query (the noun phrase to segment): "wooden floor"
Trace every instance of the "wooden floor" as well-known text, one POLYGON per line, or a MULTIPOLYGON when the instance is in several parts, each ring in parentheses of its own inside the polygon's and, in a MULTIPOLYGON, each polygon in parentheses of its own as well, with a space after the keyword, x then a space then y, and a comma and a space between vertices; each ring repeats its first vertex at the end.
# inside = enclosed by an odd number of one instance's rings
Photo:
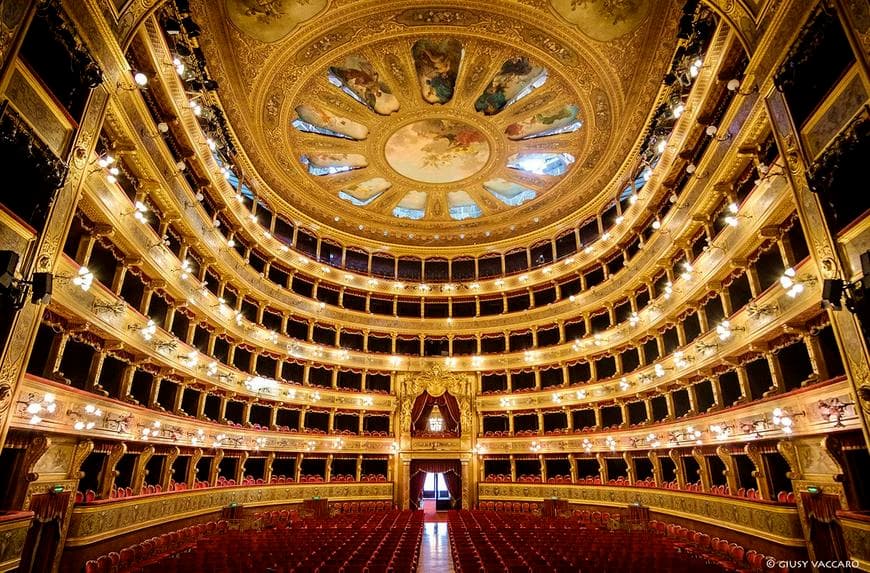
POLYGON ((448 524, 443 522, 426 522, 424 526, 423 536, 418 569, 418 573, 446 573, 454 571, 450 548, 448 532, 448 524))

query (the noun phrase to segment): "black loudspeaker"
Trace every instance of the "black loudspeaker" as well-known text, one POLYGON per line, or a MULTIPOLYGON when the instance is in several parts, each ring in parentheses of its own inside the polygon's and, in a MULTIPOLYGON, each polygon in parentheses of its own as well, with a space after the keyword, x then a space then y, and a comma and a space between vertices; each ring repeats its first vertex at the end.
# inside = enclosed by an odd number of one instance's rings
POLYGON ((18 265, 19 259, 19 255, 13 251, 0 251, 0 288, 9 289, 12 285, 15 279, 14 275, 18 265))
POLYGON ((37 272, 32 274, 31 285, 32 287, 31 302, 35 304, 47 304, 50 302, 53 290, 53 274, 45 272, 37 272))
POLYGON ((844 290, 844 281, 841 279, 825 279, 823 283, 822 292, 822 301, 830 306, 830 308, 837 310, 841 310, 841 302, 844 290))

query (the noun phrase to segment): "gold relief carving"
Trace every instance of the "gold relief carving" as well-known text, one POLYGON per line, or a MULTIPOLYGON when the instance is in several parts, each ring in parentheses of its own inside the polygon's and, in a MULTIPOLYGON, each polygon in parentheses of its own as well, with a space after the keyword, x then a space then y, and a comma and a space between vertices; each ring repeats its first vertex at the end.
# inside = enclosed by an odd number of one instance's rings
POLYGON ((165 456, 160 484, 162 491, 169 491, 169 483, 173 478, 174 472, 173 465, 180 454, 181 450, 178 446, 173 446, 165 456))
POLYGON ((757 489, 761 499, 768 500, 772 499, 769 482, 766 475, 766 471, 764 461, 761 453, 756 445, 749 443, 744 446, 744 451, 755 468, 751 475, 756 479, 757 489))
POLYGON ((58 444, 50 444, 48 451, 38 459, 33 469, 34 472, 40 475, 49 474, 68 474, 75 450, 75 446, 70 443, 62 443, 58 444))
POLYGON ((777 442, 776 449, 783 457, 787 463, 790 470, 786 475, 790 480, 798 480, 802 479, 802 475, 797 450, 794 444, 791 440, 782 440, 777 442))
POLYGON ((68 142, 73 130, 73 125, 62 115, 56 111, 56 105, 52 103, 47 94, 42 93, 38 86, 37 80, 24 68, 19 66, 14 70, 8 84, 6 95, 15 108, 53 152, 59 156, 64 157, 68 142))
POLYGON ((67 478, 76 480, 84 477, 81 467, 87 457, 93 452, 94 446, 94 441, 88 439, 77 442, 69 468, 67 478))
POLYGON ((188 463, 187 474, 184 478, 184 482, 187 484, 188 488, 192 488, 197 478, 197 466, 203 455, 203 451, 200 447, 194 450, 188 463))
POLYGON ((844 475, 844 468, 846 463, 841 441, 835 435, 827 434, 821 441, 821 448, 829 457, 832 465, 835 470, 833 477, 834 481, 841 482, 844 475))
POLYGON ((138 495, 142 489, 146 475, 146 468, 147 464, 155 452, 154 446, 147 446, 138 456, 133 471, 131 479, 131 486, 135 495, 138 495))
POLYGON ((225 7, 231 22, 247 35, 261 42, 271 43, 280 40, 288 35, 302 23, 317 16, 326 10, 329 0, 260 0, 256 2, 241 0, 225 0, 225 7))
POLYGON ((578 502, 614 506, 625 506, 638 502, 656 511, 705 522, 773 540, 777 542, 795 546, 803 546, 804 541, 797 510, 792 507, 784 507, 681 492, 653 491, 642 488, 597 486, 593 487, 569 486, 502 484, 498 485, 481 483, 478 487, 479 499, 520 499, 527 497, 536 500, 542 500, 553 496, 578 502))
POLYGON ((738 479, 736 465, 734 459, 729 450, 725 445, 719 445, 716 450, 716 454, 724 464, 725 468, 723 472, 729 491, 734 492, 738 491, 737 490, 738 479))
POLYGON ((22 23, 29 7, 30 2, 18 0, 0 0, 0 65, 2 65, 6 59, 10 47, 19 27, 22 23))
POLYGON ((455 10, 420 8, 414 8, 401 12, 395 19, 402 24, 413 26, 434 25, 452 25, 471 26, 476 24, 480 21, 480 17, 474 12, 463 10, 455 10))
POLYGON ((115 469, 117 464, 127 451, 127 447, 124 442, 120 442, 113 445, 107 458, 105 463, 101 479, 100 498, 108 498, 114 485, 115 480, 119 472, 115 469))
POLYGON ((402 391, 401 417, 400 424, 403 432, 409 431, 411 423, 411 413, 414 401, 424 391, 434 397, 438 397, 448 392, 455 397, 459 405, 461 418, 460 423, 463 433, 467 433, 471 430, 472 418, 468 380, 466 376, 444 371, 438 364, 431 364, 427 369, 415 375, 409 375, 403 380, 402 391))
POLYGON ((4 571, 9 570, 13 570, 20 559, 24 548, 24 545, 32 519, 32 517, 24 519, 16 520, 0 526, 0 566, 4 571))
POLYGON ((31 439, 25 452, 23 463, 24 473, 26 481, 35 481, 39 478, 39 474, 35 472, 36 465, 48 450, 51 444, 51 440, 46 435, 39 435, 31 439))

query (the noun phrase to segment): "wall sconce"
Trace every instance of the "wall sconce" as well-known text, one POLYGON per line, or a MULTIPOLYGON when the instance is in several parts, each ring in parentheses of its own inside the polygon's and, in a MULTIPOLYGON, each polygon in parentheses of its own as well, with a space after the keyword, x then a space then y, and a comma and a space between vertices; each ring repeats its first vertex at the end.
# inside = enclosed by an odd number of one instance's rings
POLYGON ((122 434, 128 433, 131 424, 133 420, 133 415, 129 413, 123 414, 106 414, 103 425, 106 430, 113 431, 122 434))
POLYGON ((193 350, 186 354, 178 355, 178 358, 181 359, 182 364, 186 367, 192 369, 196 367, 198 363, 199 359, 199 354, 197 350, 193 350))
POLYGON ((769 429, 769 422, 765 417, 747 422, 741 422, 741 429, 745 435, 750 435, 754 434, 754 438, 762 438, 762 432, 769 429))
POLYGON ((700 354, 708 355, 715 351, 719 349, 719 345, 714 343, 706 343, 700 340, 695 346, 696 351, 700 354))
POLYGON ((593 448, 593 444, 588 438, 584 438, 581 445, 586 454, 591 452, 593 448))
POLYGON ((814 287, 817 282, 816 276, 810 275, 804 275, 798 278, 793 267, 786 268, 779 280, 780 284, 787 292, 788 296, 795 298, 805 290, 806 286, 814 287))
POLYGON ((731 202, 728 206, 727 213, 723 218, 724 223, 729 226, 733 227, 737 227, 740 219, 750 219, 753 217, 750 215, 743 215, 739 214, 739 207, 735 202, 731 202))
POLYGON ((28 423, 31 425, 39 425, 43 420, 41 414, 55 414, 57 407, 56 398, 53 393, 46 393, 40 398, 35 394, 31 392, 26 399, 18 402, 24 406, 23 411, 31 415, 28 423))
POLYGON ((530 451, 536 453, 540 452, 542 448, 541 444, 537 441, 532 441, 529 447, 530 451))
POLYGON ((627 378, 623 377, 620 381, 619 384, 619 388, 621 391, 625 391, 629 389, 631 385, 627 378))
POLYGON ((97 158, 96 162, 99 169, 93 171, 103 170, 105 172, 107 181, 112 184, 117 183, 117 177, 120 173, 120 170, 116 163, 115 157, 109 153, 107 153, 97 158))
POLYGON ((745 331, 745 327, 735 327, 731 326, 730 321, 726 319, 721 321, 716 327, 716 332, 718 337, 720 341, 725 341, 729 340, 732 336, 734 331, 745 331))
POLYGON ((147 223, 147 216, 146 216, 149 212, 149 208, 144 202, 137 200, 134 204, 134 210, 125 214, 129 215, 132 214, 135 219, 141 223, 147 223))
POLYGON ((804 412, 792 413, 785 409, 777 407, 772 412, 772 422, 774 426, 778 427, 786 434, 791 434, 793 431, 794 418, 795 418, 806 414, 804 412))
POLYGON ((617 442, 612 436, 608 436, 605 440, 605 444, 607 448, 611 451, 616 451, 617 447, 617 442))
POLYGON ((339 437, 335 439, 334 438, 332 445, 333 449, 340 450, 344 448, 344 442, 343 438, 339 437))
POLYGON ((196 432, 188 434, 189 435, 191 444, 195 446, 204 443, 205 439, 205 432, 201 429, 197 429, 196 432))
POLYGON ((679 445, 685 443, 692 443, 696 445, 702 445, 701 435, 702 437, 702 431, 696 429, 692 426, 688 426, 683 431, 674 431, 669 434, 669 444, 674 445, 679 445))
POLYGON ((757 319, 769 316, 774 316, 778 313, 779 309, 778 305, 775 303, 771 303, 761 306, 751 302, 747 307, 747 312, 750 318, 757 319))
POLYGON ((693 267, 688 261, 684 261, 681 266, 682 270, 681 269, 680 277, 685 281, 691 280, 693 273, 693 267))
POLYGON ((91 309, 94 314, 110 314, 116 317, 122 316, 126 308, 125 304, 120 302, 110 303, 96 301, 91 304, 91 309))
POLYGON ((167 341, 158 340, 153 343, 154 348, 159 352, 168 353, 174 352, 177 349, 178 345, 177 341, 173 340, 167 341))
POLYGON ((733 425, 727 424, 714 424, 709 427, 709 430, 714 436, 717 440, 724 440, 728 439, 731 435, 733 430, 733 425))
POLYGON ((305 443, 305 447, 306 451, 313 451, 316 447, 316 442, 312 440, 310 440, 305 443))
POLYGON ((682 369, 688 367, 695 360, 694 356, 690 355, 685 355, 684 351, 675 351, 673 357, 673 359, 675 368, 682 369))
POLYGON ((640 318, 637 312, 633 311, 630 315, 628 321, 631 327, 633 327, 637 326, 640 320, 640 318))
POLYGON ((823 400, 819 401, 818 407, 821 414, 824 418, 830 422, 834 422, 834 427, 837 428, 845 427, 842 421, 846 414, 847 409, 855 406, 854 402, 843 402, 836 397, 829 400, 823 400))
POLYGON ((67 415, 74 419, 73 429, 80 431, 83 430, 92 430, 96 425, 97 420, 101 418, 103 414, 102 410, 92 404, 86 404, 82 411, 72 409, 67 411, 67 415))

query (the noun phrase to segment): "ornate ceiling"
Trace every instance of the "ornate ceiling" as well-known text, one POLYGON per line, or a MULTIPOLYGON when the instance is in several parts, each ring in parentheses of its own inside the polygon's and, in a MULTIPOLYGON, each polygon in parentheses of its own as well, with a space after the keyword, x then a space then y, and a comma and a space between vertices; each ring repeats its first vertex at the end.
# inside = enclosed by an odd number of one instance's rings
POLYGON ((293 220, 364 243, 448 246, 504 240, 546 227, 577 222, 614 197, 629 175, 638 138, 655 104, 661 80, 673 54, 680 4, 667 0, 599 0, 445 1, 421 7, 421 1, 316 0, 195 0, 190 7, 204 29, 200 39, 212 75, 220 84, 218 95, 242 151, 238 159, 254 191, 293 220))

